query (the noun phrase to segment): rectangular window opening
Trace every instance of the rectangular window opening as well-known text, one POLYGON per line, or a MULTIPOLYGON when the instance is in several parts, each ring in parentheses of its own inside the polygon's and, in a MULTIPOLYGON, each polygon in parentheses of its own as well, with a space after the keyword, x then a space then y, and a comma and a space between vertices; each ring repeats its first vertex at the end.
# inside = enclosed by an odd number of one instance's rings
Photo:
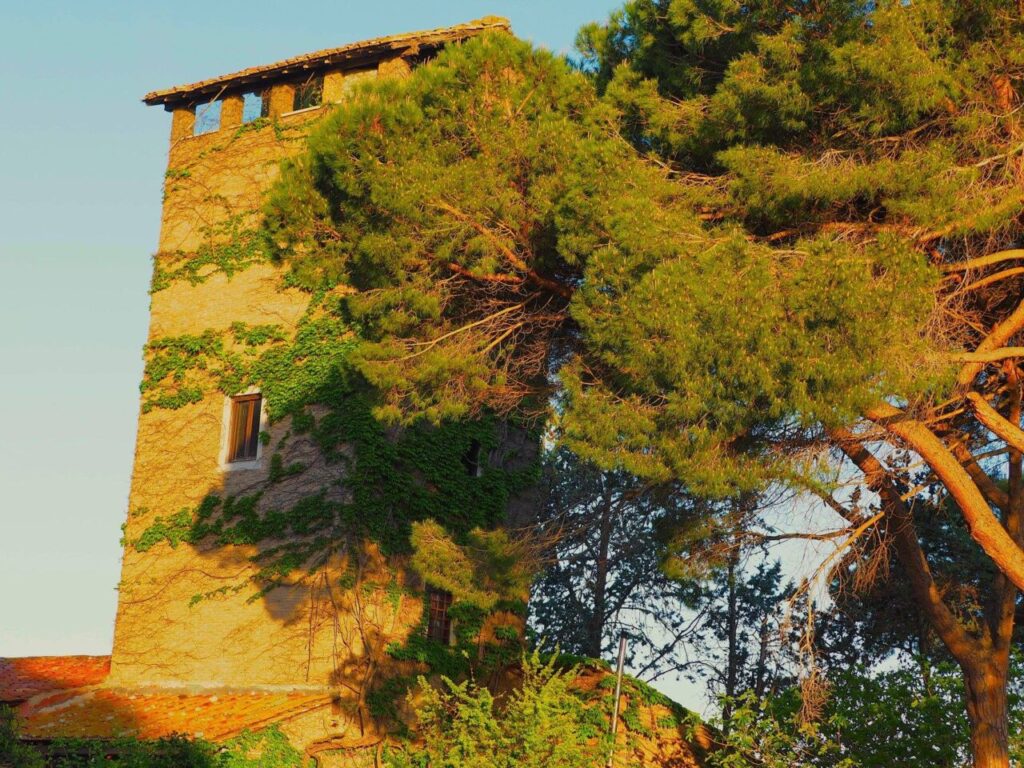
POLYGON ((249 123, 261 118, 265 118, 269 116, 269 90, 244 92, 242 95, 243 104, 242 117, 242 124, 249 123))
POLYGON ((294 111, 320 106, 323 100, 323 86, 324 78, 322 74, 312 76, 303 82, 296 84, 294 93, 293 108, 294 111))
POLYGON ((232 398, 231 409, 230 440, 228 458, 229 462, 251 461, 256 459, 258 450, 262 398, 260 394, 247 394, 232 398))
POLYGON ((220 127, 222 102, 220 100, 196 104, 195 109, 194 135, 198 136, 204 134, 217 131, 220 127))
POLYGON ((448 645, 450 641, 452 623, 449 611, 453 601, 453 595, 446 591, 428 587, 427 591, 429 612, 427 630, 428 639, 448 645))
POLYGON ((479 440, 473 439, 467 451, 462 457, 462 462, 468 475, 472 477, 481 477, 483 474, 482 451, 482 446, 479 440))

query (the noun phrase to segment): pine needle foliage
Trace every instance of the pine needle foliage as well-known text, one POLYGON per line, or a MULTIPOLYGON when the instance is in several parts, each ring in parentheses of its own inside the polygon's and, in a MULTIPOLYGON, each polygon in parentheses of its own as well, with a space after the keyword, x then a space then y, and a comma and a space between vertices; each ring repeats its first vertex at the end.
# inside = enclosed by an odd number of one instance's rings
POLYGON ((926 184, 911 168, 931 169, 915 156, 846 174, 845 190, 830 190, 824 171, 806 179, 802 160, 765 147, 750 148, 761 168, 750 169, 739 156, 721 160, 743 168, 712 184, 682 184, 668 169, 638 154, 622 133, 623 108, 598 96, 593 82, 559 59, 498 33, 454 47, 404 81, 378 83, 332 117, 310 138, 309 151, 287 168, 267 207, 267 235, 297 281, 314 286, 344 282, 361 290, 346 299, 347 311, 370 343, 361 350, 361 369, 382 395, 376 414, 392 420, 448 419, 486 410, 544 412, 554 367, 560 371, 566 440, 582 457, 656 479, 683 478, 695 487, 722 494, 753 485, 779 467, 779 440, 823 424, 842 424, 883 394, 913 396, 938 389, 944 373, 923 333, 933 312, 938 273, 905 238, 887 233, 858 244, 810 228, 781 248, 752 236, 749 221, 776 222, 812 209, 855 205, 884 178, 901 200, 912 199, 926 184))
POLYGON ((581 32, 579 68, 503 34, 488 35, 449 49, 404 81, 375 84, 325 122, 304 155, 286 169, 267 208, 267 240, 301 285, 352 285, 345 310, 369 344, 362 348, 358 368, 377 390, 376 416, 395 421, 442 420, 490 411, 552 417, 565 444, 585 460, 655 481, 679 481, 699 495, 736 496, 778 482, 823 495, 831 510, 897 548, 919 606, 971 680, 1000 680, 991 690, 970 684, 973 749, 979 764, 1006 764, 1005 728, 982 721, 1006 722, 1005 685, 1016 588, 1024 589, 1024 538, 1020 532, 1022 371, 1024 260, 1024 14, 1012 0, 815 1, 631 0, 607 22, 581 32), (949 493, 974 539, 1001 570, 988 594, 987 615, 1008 617, 981 627, 960 623, 943 600, 915 529, 915 502, 936 502, 949 493), (844 472, 880 498, 845 506, 830 494, 844 472))

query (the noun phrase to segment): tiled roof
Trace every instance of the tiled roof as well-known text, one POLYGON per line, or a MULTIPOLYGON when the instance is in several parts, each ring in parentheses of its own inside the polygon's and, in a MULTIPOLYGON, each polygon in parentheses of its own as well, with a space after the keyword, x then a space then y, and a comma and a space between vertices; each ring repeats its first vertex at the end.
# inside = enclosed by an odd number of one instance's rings
POLYGON ((105 738, 128 736, 151 739, 176 734, 212 740, 231 738, 247 728, 252 730, 330 705, 332 697, 325 693, 295 692, 226 692, 188 693, 173 691, 134 691, 98 687, 93 689, 38 696, 18 707, 22 738, 43 740, 60 737, 105 738))
POLYGON ((108 675, 110 668, 110 656, 41 656, 18 658, 0 658, 0 702, 13 702, 22 701, 42 693, 65 690, 100 683, 108 675))
POLYGON ((406 51, 440 46, 453 41, 463 40, 489 29, 510 30, 509 20, 501 17, 488 16, 466 23, 449 27, 376 38, 294 57, 271 64, 249 68, 230 74, 194 83, 148 93, 143 98, 144 103, 171 105, 202 95, 214 95, 225 89, 325 67, 377 61, 389 54, 400 55, 406 51))
POLYGON ((331 694, 319 691, 201 691, 170 689, 120 689, 101 685, 110 671, 110 656, 61 656, 0 659, 0 702, 18 703, 21 736, 30 739, 48 739, 61 737, 108 738, 123 736, 157 738, 175 733, 214 740, 230 738, 247 728, 254 729, 331 704, 331 694))

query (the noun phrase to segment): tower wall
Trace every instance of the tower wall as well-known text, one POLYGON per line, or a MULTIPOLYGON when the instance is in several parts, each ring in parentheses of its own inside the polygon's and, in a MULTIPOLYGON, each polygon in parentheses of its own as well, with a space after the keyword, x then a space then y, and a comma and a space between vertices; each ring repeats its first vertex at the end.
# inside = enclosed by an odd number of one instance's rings
MULTIPOLYGON (((330 603, 353 601, 332 583, 317 586, 299 580, 254 598, 258 565, 250 559, 269 544, 235 546, 174 540, 183 519, 212 494, 222 498, 260 494, 259 509, 283 509, 326 487, 343 500, 345 466, 326 463, 310 437, 290 439, 279 451, 284 466, 300 463, 307 468, 300 476, 271 482, 270 450, 293 430, 289 418, 264 425, 260 459, 241 470, 223 463, 230 398, 207 381, 198 401, 170 407, 147 407, 144 394, 132 477, 110 684, 125 685, 340 687, 339 670, 349 666, 354 677, 367 674, 376 662, 363 657, 378 653, 379 637, 368 643, 367 635, 382 632, 399 639, 419 622, 423 604, 400 594, 397 606, 379 591, 368 590, 357 615, 351 604, 329 611, 330 603), (169 536, 153 536, 166 528, 169 536)), ((262 196, 276 177, 281 159, 301 150, 306 133, 331 107, 289 113, 293 84, 284 82, 269 88, 270 118, 242 126, 241 96, 228 96, 222 103, 221 129, 193 137, 194 108, 180 107, 174 111, 159 246, 155 258, 148 350, 167 339, 207 334, 228 335, 233 324, 272 325, 292 334, 309 306, 310 294, 283 285, 281 269, 262 259, 219 249, 240 239, 256 253, 252 233, 258 222, 262 196)), ((324 100, 346 99, 346 76, 353 81, 377 75, 364 66, 353 72, 327 71, 324 100)), ((368 541, 360 560, 385 572, 385 564, 368 541)), ((409 68, 384 60, 381 70, 400 73, 409 68)), ((351 568, 341 556, 324 573, 351 568)))

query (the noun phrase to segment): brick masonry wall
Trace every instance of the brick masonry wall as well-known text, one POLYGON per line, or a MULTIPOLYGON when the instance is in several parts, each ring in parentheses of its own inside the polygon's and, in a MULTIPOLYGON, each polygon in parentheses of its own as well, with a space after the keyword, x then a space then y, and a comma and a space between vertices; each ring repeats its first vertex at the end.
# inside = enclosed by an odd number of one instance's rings
MULTIPOLYGON (((238 688, 265 686, 332 688, 341 692, 356 707, 368 683, 391 663, 382 650, 387 641, 402 638, 420 620, 421 604, 403 594, 396 609, 380 590, 347 595, 328 574, 346 570, 345 557, 329 564, 322 584, 295 583, 253 600, 253 547, 210 547, 161 543, 142 553, 129 545, 124 552, 110 684, 128 687, 168 685, 238 688), (194 603, 193 595, 215 595, 194 603)), ((239 130, 242 106, 229 98, 224 104, 220 131, 191 137, 191 114, 182 109, 174 116, 157 264, 177 263, 216 234, 217 225, 234 220, 247 227, 256 223, 262 195, 276 176, 280 159, 300 150, 305 133, 329 108, 288 115, 290 85, 273 89, 270 104, 276 125, 239 130)), ((266 453, 256 469, 225 471, 220 462, 226 410, 224 394, 211 389, 200 402, 175 410, 155 409, 140 415, 125 540, 132 543, 157 519, 197 505, 207 494, 242 495, 264 490, 261 506, 283 508, 327 485, 342 496, 338 466, 327 466, 311 441, 292 438, 283 455, 285 465, 298 460, 310 466, 302 475, 269 485, 266 453)), ((307 306, 308 294, 283 287, 277 268, 259 262, 229 277, 212 265, 198 275, 203 281, 177 280, 152 294, 149 339, 230 329, 231 323, 274 324, 292 332, 307 306)), ((368 541, 358 556, 365 581, 385 585, 395 571, 404 576, 403 563, 385 561, 368 541)), ((346 98, 346 77, 338 72, 327 76, 328 96, 346 98)), ((290 429, 287 419, 268 427, 272 445, 290 429)), ((404 63, 384 62, 382 72, 400 76, 409 70, 404 63)), ((377 74, 361 69, 351 80, 360 80, 377 74)))

